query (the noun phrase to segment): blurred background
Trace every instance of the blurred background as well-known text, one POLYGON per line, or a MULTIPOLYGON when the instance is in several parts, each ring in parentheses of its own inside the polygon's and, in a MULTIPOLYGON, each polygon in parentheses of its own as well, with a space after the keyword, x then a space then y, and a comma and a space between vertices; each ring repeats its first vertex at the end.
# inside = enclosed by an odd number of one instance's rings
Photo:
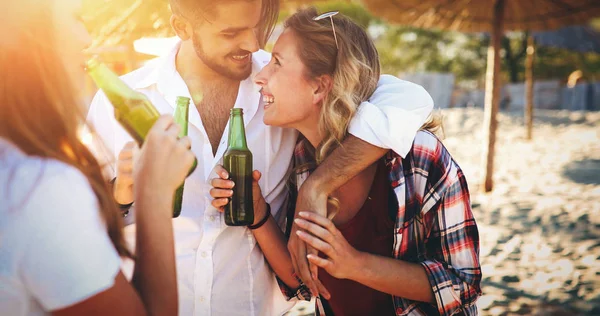
MULTIPOLYGON (((322 12, 339 11, 365 27, 376 43, 384 72, 422 85, 433 97, 436 110, 444 119, 443 141, 464 171, 470 186, 473 210, 480 230, 483 295, 477 304, 482 315, 600 315, 600 1, 540 0, 481 0, 477 1, 447 0, 382 0, 338 1, 283 1, 280 22, 301 6, 314 5, 322 12)), ((118 73, 123 74, 166 52, 176 40, 169 24, 170 13, 167 0, 86 0, 84 19, 94 38, 92 49, 118 73)), ((289 315, 314 315, 313 303, 301 303, 289 315)), ((266 49, 269 50, 281 29, 279 25, 266 49)), ((96 91, 91 81, 88 86, 90 98, 96 91)))

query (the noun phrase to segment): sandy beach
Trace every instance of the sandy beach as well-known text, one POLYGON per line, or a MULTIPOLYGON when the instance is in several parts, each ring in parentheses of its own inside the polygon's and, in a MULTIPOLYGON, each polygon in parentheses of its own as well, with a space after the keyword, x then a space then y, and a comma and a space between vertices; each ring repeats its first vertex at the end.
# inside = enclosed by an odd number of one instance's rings
MULTIPOLYGON (((503 112, 499 114, 499 125, 497 135, 494 191, 489 194, 481 193, 481 162, 483 109, 459 108, 439 111, 444 119, 445 134, 443 141, 466 175, 471 193, 473 210, 479 228, 481 243, 482 284, 483 296, 477 301, 481 315, 600 315, 600 112, 578 112, 537 110, 535 114, 534 140, 526 142, 522 111, 503 112)), ((288 315, 314 315, 314 305, 308 302, 298 304, 288 315)))

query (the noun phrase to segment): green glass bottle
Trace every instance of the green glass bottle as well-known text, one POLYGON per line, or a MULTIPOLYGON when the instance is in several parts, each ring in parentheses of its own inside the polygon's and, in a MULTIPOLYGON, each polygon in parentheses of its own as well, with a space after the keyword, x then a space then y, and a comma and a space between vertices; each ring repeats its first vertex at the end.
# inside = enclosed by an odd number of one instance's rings
MULTIPOLYGON (((178 96, 176 100, 176 106, 174 115, 174 119, 175 123, 179 125, 181 129, 180 130, 179 137, 183 137, 188 135, 188 129, 189 107, 190 99, 186 97, 178 96)), ((183 195, 184 187, 183 183, 175 192, 174 200, 173 217, 175 218, 179 216, 181 212, 183 195)), ((190 173, 195 169, 198 160, 195 160, 190 173)))
POLYGON ((224 215, 226 225, 233 226, 245 226, 253 224, 254 220, 254 216, 252 190, 252 173, 253 167, 252 158, 252 154, 247 146, 245 132, 243 117, 243 110, 238 108, 233 108, 230 115, 228 147, 223 158, 224 167, 229 173, 230 178, 235 184, 230 202, 225 207, 224 215))
MULTIPOLYGON (((86 71, 92 78, 96 84, 104 93, 114 108, 114 115, 116 119, 136 142, 141 146, 149 131, 161 114, 158 111, 146 96, 146 95, 131 88, 124 82, 112 71, 95 56, 86 62, 86 71)), ((188 176, 194 171, 197 165, 197 160, 196 158, 188 176)))
POLYGON ((96 84, 104 93, 114 108, 114 114, 116 119, 137 143, 141 146, 148 132, 160 115, 156 109, 144 94, 134 90, 126 84, 113 72, 104 64, 95 57, 86 62, 86 70, 96 84))

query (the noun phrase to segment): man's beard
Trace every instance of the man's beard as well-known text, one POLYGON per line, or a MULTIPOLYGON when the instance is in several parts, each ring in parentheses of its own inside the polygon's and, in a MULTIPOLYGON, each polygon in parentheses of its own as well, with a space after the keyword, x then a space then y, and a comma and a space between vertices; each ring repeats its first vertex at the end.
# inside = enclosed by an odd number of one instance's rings
MULTIPOLYGON (((204 51, 200 41, 196 40, 196 36, 192 36, 192 40, 193 46, 197 56, 204 64, 217 73, 227 78, 232 80, 241 81, 246 79, 250 76, 252 71, 251 62, 248 65, 247 69, 243 69, 241 72, 239 69, 233 69, 219 63, 209 58, 204 51)), ((232 55, 243 55, 251 53, 247 51, 237 53, 229 54, 228 58, 232 55)))

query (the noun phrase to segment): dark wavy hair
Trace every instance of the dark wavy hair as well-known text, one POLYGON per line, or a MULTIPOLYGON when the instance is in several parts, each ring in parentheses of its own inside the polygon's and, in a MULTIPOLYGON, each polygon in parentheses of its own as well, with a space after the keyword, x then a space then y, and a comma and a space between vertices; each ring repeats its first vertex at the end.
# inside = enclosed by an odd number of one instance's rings
MULTIPOLYGON (((273 31, 278 19, 280 4, 279 0, 261 0, 262 6, 260 23, 258 27, 258 39, 260 48, 264 48, 273 31)), ((179 14, 183 15, 190 14, 196 17, 202 17, 210 13, 216 4, 220 4, 226 1, 244 1, 242 0, 219 0, 215 1, 199 0, 169 0, 172 12, 175 14, 179 14)))

